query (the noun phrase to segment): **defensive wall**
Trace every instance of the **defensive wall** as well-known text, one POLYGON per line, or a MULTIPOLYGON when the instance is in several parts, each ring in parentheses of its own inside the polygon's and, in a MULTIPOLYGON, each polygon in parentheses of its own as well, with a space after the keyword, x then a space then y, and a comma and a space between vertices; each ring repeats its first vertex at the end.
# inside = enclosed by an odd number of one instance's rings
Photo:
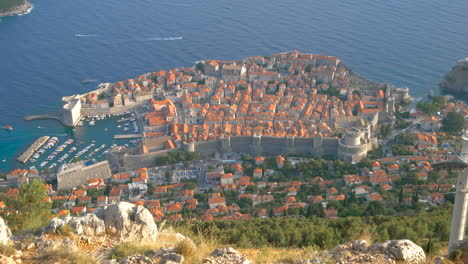
POLYGON ((172 150, 163 150, 159 151, 153 152, 147 154, 135 155, 124 154, 123 159, 124 168, 127 170, 135 170, 139 168, 143 168, 147 167, 148 168, 157 166, 156 162, 156 158, 161 157, 159 156, 167 155, 170 151, 174 151, 172 150))
POLYGON ((111 177, 112 175, 107 161, 103 161, 87 166, 83 163, 79 165, 70 164, 74 167, 66 167, 69 165, 63 165, 57 175, 58 190, 70 189, 83 184, 87 184, 90 179, 97 178, 101 178, 106 179, 111 177))
MULTIPOLYGON (((265 153, 272 155, 282 155, 298 153, 308 153, 316 155, 329 155, 336 156, 338 153, 338 138, 331 138, 315 137, 311 138, 293 137, 252 136, 232 136, 210 141, 206 141, 193 143, 194 147, 193 150, 199 152, 202 157, 213 156, 216 152, 223 153, 231 152, 246 153, 256 156, 265 153)), ((186 150, 188 150, 189 144, 187 144, 186 150)))

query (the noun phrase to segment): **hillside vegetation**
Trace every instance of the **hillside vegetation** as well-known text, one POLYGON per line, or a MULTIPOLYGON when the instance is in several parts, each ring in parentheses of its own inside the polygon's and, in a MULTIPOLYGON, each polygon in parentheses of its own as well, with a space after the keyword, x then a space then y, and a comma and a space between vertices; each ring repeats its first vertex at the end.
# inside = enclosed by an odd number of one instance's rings
POLYGON ((20 5, 24 5, 26 2, 26 0, 1 0, 0 3, 0 12, 9 10, 10 9, 20 5))
POLYGON ((261 219, 257 218, 248 220, 196 222, 189 225, 194 233, 199 233, 217 238, 221 244, 228 244, 246 248, 253 247, 300 247, 317 246, 322 249, 330 249, 342 243, 359 239, 371 240, 376 242, 397 239, 409 239, 424 247, 430 239, 435 244, 443 244, 448 241, 449 235, 451 208, 440 208, 429 212, 423 212, 410 216, 387 216, 381 215, 369 217, 352 217, 329 220, 315 217, 309 218, 296 218, 292 217, 261 219))

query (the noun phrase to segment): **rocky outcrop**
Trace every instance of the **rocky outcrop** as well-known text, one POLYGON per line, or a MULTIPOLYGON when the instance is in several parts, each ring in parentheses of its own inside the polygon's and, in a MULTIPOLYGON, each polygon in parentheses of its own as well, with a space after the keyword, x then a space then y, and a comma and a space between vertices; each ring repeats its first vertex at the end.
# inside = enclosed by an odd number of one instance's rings
POLYGON ((77 245, 75 241, 68 237, 66 237, 60 240, 48 239, 44 237, 39 237, 34 241, 35 246, 39 252, 46 252, 50 250, 65 250, 70 252, 74 252, 78 249, 77 245))
POLYGON ((120 264, 158 264, 153 259, 143 255, 132 255, 123 259, 118 263, 120 264))
POLYGON ((409 240, 393 240, 375 244, 371 246, 365 241, 361 240, 358 240, 351 243, 338 246, 329 252, 330 257, 337 263, 341 264, 350 263, 366 263, 387 264, 391 264, 403 262, 409 264, 417 264, 426 263, 426 257, 422 248, 409 240))
POLYGON ((46 233, 59 233, 64 225, 68 225, 72 228, 74 233, 78 235, 93 236, 97 236, 105 234, 106 227, 103 220, 98 217, 94 214, 91 213, 81 217, 68 217, 64 219, 54 218, 51 221, 49 225, 46 229, 46 233))
POLYGON ((234 249, 230 247, 226 247, 228 248, 217 249, 212 252, 210 257, 207 258, 203 260, 203 263, 208 264, 251 264, 253 263, 249 260, 248 260, 246 256, 240 253, 234 249))
POLYGON ((97 236, 105 234, 106 228, 106 227, 103 220, 99 218, 94 214, 88 214, 82 217, 74 217, 69 219, 68 224, 72 227, 73 227, 76 233, 80 235, 91 236, 97 236))
POLYGON ((0 217, 0 244, 3 245, 7 244, 10 240, 10 238, 12 234, 9 228, 4 221, 3 218, 0 217))
POLYGON ((457 62, 456 66, 453 67, 452 71, 451 71, 445 75, 444 80, 440 84, 441 88, 457 92, 461 92, 468 93, 468 58, 465 59, 457 62))
POLYGON ((156 241, 158 232, 157 227, 150 212, 146 208, 126 202, 121 202, 109 206, 101 212, 99 212, 104 221, 107 233, 115 236, 124 241, 145 242, 152 242, 156 241))
POLYGON ((66 224, 72 227, 75 234, 87 237, 94 237, 107 234, 113 236, 122 241, 135 242, 154 242, 157 240, 158 230, 151 214, 146 208, 126 202, 121 202, 104 208, 97 209, 95 213, 90 213, 81 217, 68 217, 64 219, 55 218, 51 220, 50 225, 44 230, 48 233, 60 233, 62 227, 66 224))

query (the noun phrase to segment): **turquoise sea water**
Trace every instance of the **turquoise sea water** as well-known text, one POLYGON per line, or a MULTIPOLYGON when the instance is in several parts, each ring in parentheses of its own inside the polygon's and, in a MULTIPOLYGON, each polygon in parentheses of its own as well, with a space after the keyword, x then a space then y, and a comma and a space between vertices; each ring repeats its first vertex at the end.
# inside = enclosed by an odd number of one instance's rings
POLYGON ((0 126, 11 125, 16 129, 11 134, 0 129, 0 172, 20 165, 13 160, 40 135, 70 135, 87 144, 95 139, 100 144, 112 144, 112 139, 104 129, 112 124, 99 123, 94 127, 81 128, 74 132, 53 121, 23 122, 23 115, 52 112, 59 106, 61 96, 93 90, 99 82, 111 82, 125 79, 142 73, 179 66, 191 66, 195 61, 203 59, 239 59, 246 56, 269 55, 278 52, 294 50, 338 56, 357 72, 370 79, 410 88, 414 97, 424 96, 458 60, 468 56, 468 6, 464 0, 443 1, 431 0, 415 0, 411 1, 383 0, 318 1, 224 0, 187 0, 173 1, 137 0, 127 1, 109 0, 105 1, 85 0, 32 0, 35 9, 26 16, 2 18, 0 22, 0 126), (95 79, 99 81, 82 85, 82 79, 95 79))

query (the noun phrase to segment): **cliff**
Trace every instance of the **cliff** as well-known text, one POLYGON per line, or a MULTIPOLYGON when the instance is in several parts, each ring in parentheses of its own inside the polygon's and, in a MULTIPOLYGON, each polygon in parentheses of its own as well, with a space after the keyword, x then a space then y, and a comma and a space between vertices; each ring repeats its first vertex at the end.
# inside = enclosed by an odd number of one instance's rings
POLYGON ((457 63, 449 73, 445 75, 444 80, 440 84, 441 89, 451 90, 449 91, 468 93, 468 58, 465 59, 457 62, 457 63))
POLYGON ((1 1, 0 2, 0 17, 2 17, 18 15, 26 14, 31 9, 32 5, 28 0, 3 0, 1 1))

